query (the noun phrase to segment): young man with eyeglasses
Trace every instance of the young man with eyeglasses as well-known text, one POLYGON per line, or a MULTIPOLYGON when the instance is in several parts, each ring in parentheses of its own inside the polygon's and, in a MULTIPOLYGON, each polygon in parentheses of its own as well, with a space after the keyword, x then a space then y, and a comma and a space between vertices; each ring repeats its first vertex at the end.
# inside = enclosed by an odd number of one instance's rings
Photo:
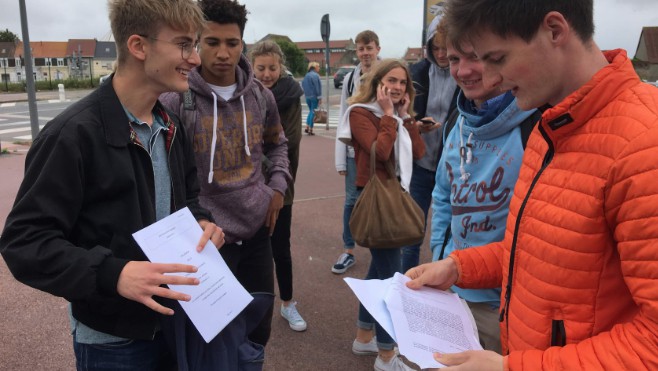
POLYGON ((115 73, 95 91, 71 106, 47 124, 35 139, 26 157, 25 176, 0 239, 0 250, 7 265, 17 279, 31 286, 68 300, 77 370, 160 370, 175 369, 176 363, 166 344, 162 329, 175 308, 182 312, 176 300, 190 301, 190 297, 164 285, 197 285, 199 280, 188 276, 196 267, 180 264, 158 264, 149 262, 132 237, 133 233, 181 208, 188 207, 205 231, 198 249, 210 238, 217 247, 223 245, 223 232, 211 222, 213 216, 197 201, 198 186, 192 149, 186 133, 176 118, 158 102, 159 95, 166 91, 185 91, 188 87, 188 72, 200 62, 193 47, 204 20, 196 4, 190 0, 109 0, 110 23, 117 45, 118 61, 115 73))
MULTIPOLYGON (((287 143, 274 97, 271 92, 255 79, 250 63, 243 53, 242 37, 247 19, 247 9, 234 0, 203 0, 199 2, 207 22, 200 39, 201 66, 189 72, 190 94, 168 93, 162 97, 163 103, 180 114, 192 137, 201 188, 200 197, 201 204, 209 209, 226 234, 226 245, 219 251, 241 284, 251 293, 274 294, 274 268, 270 239, 291 177, 288 170, 287 143)), ((269 339, 273 306, 269 307, 268 312, 254 331, 249 334, 249 339, 264 346, 269 339)))

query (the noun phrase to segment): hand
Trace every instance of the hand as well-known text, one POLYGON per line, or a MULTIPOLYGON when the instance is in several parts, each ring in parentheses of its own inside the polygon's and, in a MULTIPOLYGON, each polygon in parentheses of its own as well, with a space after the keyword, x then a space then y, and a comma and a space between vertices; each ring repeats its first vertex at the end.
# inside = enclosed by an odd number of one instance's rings
POLYGON ((467 370, 490 371, 503 371, 503 356, 492 351, 476 350, 478 351, 467 351, 459 353, 445 354, 434 353, 434 359, 439 362, 448 367, 441 369, 444 370, 452 371, 467 370))
POLYGON ((339 175, 344 176, 346 176, 347 172, 344 170, 340 170, 342 171, 338 171, 339 175))
POLYGON ((386 116, 394 116, 394 107, 391 99, 389 90, 382 84, 380 84, 377 90, 377 101, 386 116))
POLYGON ((439 128, 443 125, 442 124, 434 121, 435 120, 431 117, 425 117, 420 120, 415 122, 415 124, 419 129, 421 133, 425 133, 430 132, 439 128), (428 124, 427 121, 432 122, 428 124))
POLYGON ((456 263, 454 259, 449 257, 442 260, 424 264, 411 269, 406 272, 405 275, 413 280, 406 282, 407 287, 414 289, 418 289, 423 286, 432 287, 441 290, 446 290, 456 283, 458 279, 458 272, 456 263))
POLYGON ((401 117, 405 116, 403 115, 408 115, 408 111, 411 101, 410 103, 410 98, 408 93, 405 93, 404 97, 403 98, 399 103, 398 112, 401 117))
POLYGON ((172 275, 166 273, 193 273, 197 272, 197 268, 191 265, 179 264, 167 264, 153 263, 146 261, 130 261, 124 267, 120 274, 117 286, 117 292, 122 296, 126 298, 143 304, 156 312, 166 315, 171 315, 175 312, 170 308, 165 307, 155 301, 152 296, 156 296, 176 300, 189 301, 191 296, 169 289, 160 285, 198 285, 200 281, 196 278, 183 275, 172 275))
POLYGON ((275 190, 270 203, 266 218, 265 225, 267 227, 269 227, 269 235, 272 236, 274 231, 275 225, 278 218, 279 211, 283 207, 284 197, 282 194, 275 190))
POLYGON ((217 249, 221 248, 225 242, 225 235, 222 229, 213 223, 206 220, 199 220, 198 222, 201 227, 204 231, 200 240, 196 248, 197 252, 201 252, 206 245, 209 239, 214 245, 217 249))

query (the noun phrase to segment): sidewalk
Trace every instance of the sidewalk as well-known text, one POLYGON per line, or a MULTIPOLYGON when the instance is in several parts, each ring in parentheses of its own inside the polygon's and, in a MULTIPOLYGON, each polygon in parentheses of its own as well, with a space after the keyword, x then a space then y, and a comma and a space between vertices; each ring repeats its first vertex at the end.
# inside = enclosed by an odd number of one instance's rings
MULTIPOLYGON (((28 101, 28 95, 26 92, 20 93, 10 93, 0 92, 0 104, 4 103, 23 102, 28 101)), ((69 89, 65 91, 65 99, 69 100, 72 99, 78 99, 85 96, 95 89, 69 89)), ((50 100, 59 100, 59 92, 56 88, 55 90, 37 91, 36 96, 37 101, 50 100)))
MULTIPOLYGON (((276 298, 271 339, 267 346, 264 371, 313 370, 372 370, 375 356, 354 356, 350 350, 356 331, 358 301, 343 280, 344 277, 364 278, 371 258, 368 249, 358 247, 355 251, 357 264, 343 275, 332 274, 330 269, 342 250, 342 218, 344 198, 344 178, 336 174, 334 163, 334 143, 335 131, 322 128, 315 136, 303 136, 300 151, 300 166, 297 176, 292 225, 291 249, 294 269, 294 296, 301 314, 308 323, 308 330, 300 333, 292 331, 279 313, 281 302, 276 298)), ((16 281, 0 257, 0 344, 0 370, 28 371, 35 370, 71 370, 75 368, 65 300, 33 289, 16 281)), ((0 176, 3 180, 0 190, 0 227, 4 226, 5 219, 10 209, 23 176, 26 146, 15 146, 17 151, 0 156, 0 176)), ((431 259, 427 242, 421 247, 421 261, 426 262, 431 259)))

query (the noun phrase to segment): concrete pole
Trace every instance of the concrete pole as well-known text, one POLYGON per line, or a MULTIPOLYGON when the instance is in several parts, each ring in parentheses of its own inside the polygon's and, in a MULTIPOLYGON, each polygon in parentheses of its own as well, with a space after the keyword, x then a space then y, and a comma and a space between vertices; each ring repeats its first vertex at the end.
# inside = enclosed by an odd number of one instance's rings
POLYGON ((22 28, 23 44, 24 49, 27 89, 28 100, 30 116, 32 140, 34 140, 39 132, 39 124, 37 107, 36 102, 36 92, 34 78, 31 49, 30 45, 27 19, 26 12, 25 0, 19 0, 20 14, 22 28))

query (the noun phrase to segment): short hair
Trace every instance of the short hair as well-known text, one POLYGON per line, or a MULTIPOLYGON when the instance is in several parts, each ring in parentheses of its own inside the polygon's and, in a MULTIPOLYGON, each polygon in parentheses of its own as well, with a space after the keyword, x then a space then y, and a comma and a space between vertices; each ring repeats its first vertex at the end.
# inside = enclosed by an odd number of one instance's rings
POLYGON ((126 60, 128 54, 127 41, 131 35, 145 35, 156 37, 162 26, 167 26, 180 31, 193 31, 198 32, 203 28, 205 23, 201 11, 195 2, 191 0, 171 0, 167 1, 155 0, 108 0, 108 6, 109 18, 113 35, 117 48, 117 61, 119 65, 126 60))
POLYGON ((582 41, 586 43, 592 39, 594 32, 593 9, 593 0, 448 0, 446 4, 445 19, 449 37, 455 46, 481 32, 491 32, 500 37, 517 36, 529 43, 533 39, 545 17, 550 11, 560 12, 582 41))
POLYGON ((407 77, 406 92, 409 96, 411 104, 409 105, 408 114, 413 117, 415 116, 413 109, 413 103, 415 96, 415 91, 410 71, 406 62, 402 60, 390 58, 379 61, 370 72, 365 75, 364 80, 360 85, 357 93, 347 101, 349 104, 360 103, 370 103, 377 99, 377 90, 385 75, 395 68, 404 68, 407 77))
POLYGON ((237 24, 240 30, 241 36, 242 38, 244 36, 245 24, 246 26, 248 12, 245 5, 241 5, 235 0, 199 0, 199 4, 202 10, 206 20, 220 24, 237 24))
POLYGON ((312 61, 308 63, 308 66, 307 71, 310 71, 311 69, 315 69, 319 71, 320 65, 318 62, 312 61))
POLYGON ((278 56, 280 64, 282 69, 285 69, 285 56, 280 47, 276 42, 269 40, 264 40, 258 42, 252 46, 248 53, 249 60, 253 63, 256 57, 265 55, 278 56))
POLYGON ((355 39, 355 43, 370 44, 368 43, 375 42, 376 46, 380 47, 378 35, 374 32, 370 30, 366 30, 361 32, 357 35, 355 39))

